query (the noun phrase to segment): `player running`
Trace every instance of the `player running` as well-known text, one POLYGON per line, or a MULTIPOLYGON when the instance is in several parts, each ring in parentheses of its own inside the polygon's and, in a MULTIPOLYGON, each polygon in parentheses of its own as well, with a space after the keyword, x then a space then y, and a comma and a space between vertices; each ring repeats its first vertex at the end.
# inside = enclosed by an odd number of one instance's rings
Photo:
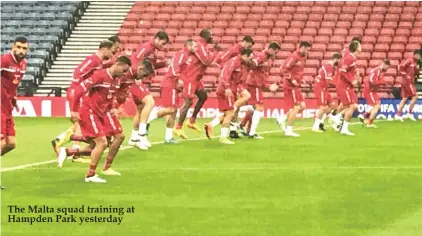
MULTIPOLYGON (((111 59, 113 55, 116 51, 116 46, 114 42, 108 41, 102 41, 99 46, 99 49, 93 54, 85 58, 74 70, 71 84, 67 91, 67 100, 70 105, 74 103, 76 89, 79 85, 93 74, 97 70, 101 69, 107 61, 111 59)), ((57 155, 58 155, 59 148, 69 141, 84 142, 86 141, 81 132, 79 125, 76 120, 72 120, 73 125, 64 132, 51 141, 53 148, 57 155)), ((77 106, 74 110, 78 110, 81 105, 81 101, 78 101, 77 106)), ((79 148, 79 144, 75 144, 73 148, 77 149, 79 148)), ((83 160, 75 156, 74 161, 83 160)))
POLYGON ((398 72, 404 77, 401 82, 401 95, 402 99, 399 105, 397 114, 394 118, 403 122, 403 118, 407 118, 411 120, 416 121, 414 115, 412 114, 414 106, 417 101, 418 97, 416 93, 415 82, 415 77, 419 72, 420 68, 418 66, 418 61, 421 60, 421 54, 419 50, 415 50, 412 57, 407 58, 400 63, 398 67, 398 72), (402 113, 403 109, 409 98, 411 98, 409 109, 407 116, 402 117, 402 113))
POLYGON ((297 114, 301 112, 306 108, 306 104, 303 98, 301 90, 301 85, 303 78, 305 63, 308 53, 311 47, 311 43, 304 41, 302 41, 299 46, 299 49, 292 53, 284 62, 281 67, 281 72, 283 81, 283 85, 285 97, 286 102, 291 109, 285 115, 281 115, 276 121, 279 126, 285 131, 285 136, 297 137, 301 136, 293 131, 293 125, 297 114), (286 125, 286 120, 287 122, 287 128, 286 125))
POLYGON ((185 41, 183 49, 175 53, 170 63, 168 70, 165 75, 165 79, 162 81, 161 88, 161 94, 163 102, 163 107, 157 110, 154 109, 151 113, 148 122, 149 123, 154 120, 168 115, 165 134, 165 144, 174 144, 178 143, 173 137, 173 130, 175 122, 179 100, 179 94, 182 88, 183 83, 186 79, 186 72, 192 59, 191 58, 195 53, 197 49, 197 45, 195 41, 190 39, 185 41))
MULTIPOLYGON (((78 121, 83 135, 91 145, 78 151, 86 153, 90 152, 91 158, 91 162, 87 173, 85 177, 85 182, 106 183, 107 181, 99 177, 96 173, 96 168, 101 157, 108 145, 107 136, 112 136, 113 140, 110 145, 109 151, 102 172, 105 175, 121 175, 120 173, 111 169, 111 165, 124 139, 120 122, 115 115, 116 111, 113 106, 116 97, 116 92, 120 85, 120 77, 129 70, 131 63, 130 59, 124 56, 120 56, 110 68, 97 70, 92 76, 88 78, 75 88, 74 98, 70 106, 72 119, 78 121), (83 99, 82 105, 79 109, 79 101, 85 93, 89 93, 83 99)), ((60 148, 58 161, 59 167, 62 166, 64 161, 68 155, 65 148, 60 148)))
POLYGON ((251 94, 251 98, 249 99, 248 104, 253 106, 254 109, 246 114, 245 118, 242 120, 241 129, 248 123, 250 124, 250 129, 249 127, 247 132, 243 131, 244 135, 257 139, 262 139, 264 138, 256 133, 259 122, 261 118, 264 114, 263 99, 263 90, 268 90, 274 92, 279 88, 276 84, 269 84, 267 80, 274 61, 275 56, 279 52, 281 48, 279 44, 273 42, 269 44, 268 49, 264 50, 256 55, 252 60, 252 64, 250 72, 246 82, 248 92, 251 94))
POLYGON ((317 105, 319 106, 319 110, 317 112, 314 124, 311 130, 315 132, 320 132, 325 131, 324 126, 324 117, 328 116, 332 121, 333 117, 331 112, 336 106, 336 102, 332 98, 329 91, 329 83, 332 84, 333 82, 333 76, 335 69, 338 65, 339 62, 342 57, 340 53, 334 53, 332 59, 321 67, 315 80, 314 91, 316 98, 317 105))
MULTIPOLYGON (((13 41, 11 52, 1 55, 1 68, 0 66, 1 74, 1 156, 2 156, 16 148, 16 141, 15 137, 16 133, 15 129, 14 120, 12 114, 13 108, 17 106, 16 102, 17 88, 25 73, 27 65, 27 62, 25 58, 29 50, 29 45, 28 40, 24 37, 18 37, 13 41)), ((5 188, 0 185, 1 190, 5 188)))
POLYGON ((180 111, 179 119, 175 129, 175 134, 180 137, 187 138, 183 131, 182 127, 187 115, 188 111, 192 104, 195 96, 198 98, 192 115, 186 123, 186 126, 191 129, 201 132, 201 129, 196 124, 196 117, 207 99, 207 94, 204 88, 204 85, 201 80, 207 68, 213 61, 218 52, 219 47, 216 43, 212 49, 207 48, 208 44, 213 43, 212 32, 208 29, 203 29, 200 33, 200 38, 198 41, 198 48, 193 56, 191 56, 189 65, 185 75, 185 79, 184 83, 183 92, 184 103, 180 111))
MULTIPOLYGON (((248 72, 246 65, 250 63, 252 58, 252 49, 244 49, 240 54, 240 55, 233 58, 226 62, 224 65, 219 78, 219 82, 217 88, 217 97, 219 109, 221 111, 224 113, 223 117, 220 140, 220 143, 225 144, 234 144, 234 142, 230 141, 227 137, 229 129, 230 123, 234 115, 235 110, 237 110, 245 102, 241 97, 235 101, 236 92, 240 92, 248 97, 251 97, 248 91, 242 88, 242 79, 248 72)), ((207 131, 206 135, 210 139, 209 133, 207 131)))
POLYGON ((371 110, 363 115, 358 116, 361 121, 366 127, 371 128, 377 128, 373 122, 377 113, 380 108, 380 100, 377 93, 377 90, 380 85, 384 85, 385 83, 384 78, 383 80, 384 73, 390 65, 390 61, 388 59, 384 59, 381 65, 373 69, 370 73, 369 78, 364 81, 364 86, 363 95, 366 100, 368 105, 372 106, 371 110), (369 118, 366 122, 366 118, 369 118))
POLYGON ((357 108, 357 98, 354 89, 354 85, 358 85, 358 80, 356 77, 356 66, 357 56, 361 51, 361 45, 358 41, 354 41, 350 43, 349 50, 350 52, 345 55, 342 59, 339 64, 339 77, 336 83, 336 88, 337 94, 341 102, 346 109, 343 123, 341 127, 340 133, 345 135, 354 136, 355 134, 349 131, 348 127, 352 117, 353 113, 357 108))
MULTIPOLYGON (((244 36, 241 42, 237 44, 236 44, 225 52, 219 55, 215 60, 217 65, 222 68, 227 61, 232 58, 237 56, 245 49, 250 49, 254 44, 255 43, 251 36, 244 36)), ((204 126, 205 132, 209 135, 213 134, 212 133, 213 128, 220 124, 223 118, 223 114, 220 110, 220 114, 215 117, 212 121, 208 123, 204 126)), ((239 138, 239 136, 237 132, 236 131, 238 127, 238 126, 234 121, 237 119, 238 111, 237 109, 234 116, 233 117, 233 122, 231 122, 230 127, 230 137, 233 138, 239 138)), ((237 94, 234 95, 237 96, 237 94)))

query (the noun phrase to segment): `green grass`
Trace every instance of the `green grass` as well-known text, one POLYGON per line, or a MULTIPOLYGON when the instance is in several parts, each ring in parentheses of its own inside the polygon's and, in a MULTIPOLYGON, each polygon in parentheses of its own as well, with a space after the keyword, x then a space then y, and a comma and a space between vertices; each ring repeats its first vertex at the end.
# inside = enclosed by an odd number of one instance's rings
MULTIPOLYGON (((312 133, 308 130, 298 131, 302 136, 298 139, 285 137, 278 132, 265 134, 265 140, 242 139, 232 146, 221 146, 218 141, 198 140, 171 146, 160 144, 145 152, 129 148, 120 152, 113 167, 123 174, 119 177, 105 177, 109 182, 105 185, 84 183, 83 179, 87 166, 66 161, 64 169, 57 169, 54 163, 2 173, 2 183, 8 188, 2 193, 2 233, 7 236, 46 235, 53 236, 92 235, 157 236, 166 235, 185 236, 257 236, 261 235, 288 236, 410 236, 422 234, 422 224, 420 220, 422 209, 422 167, 421 122, 404 122, 378 122, 379 130, 365 129, 358 124, 350 127, 357 137, 341 136, 331 130, 323 134, 312 133), (121 224, 111 223, 38 223, 8 223, 8 205, 17 205, 23 207, 30 205, 47 205, 51 207, 109 206, 126 208, 134 206, 135 214, 126 213, 121 224)), ((1 159, 3 168, 51 160, 55 158, 49 141, 69 125, 68 119, 16 119, 18 148, 1 159)), ((159 121, 152 126, 150 141, 161 141, 164 135, 163 122, 159 121)), ((262 120, 260 131, 278 130, 273 120, 262 120)), ((74 216, 107 216, 110 214, 98 214, 78 213, 74 216)), ((131 120, 123 119, 123 126, 130 132, 131 120)), ((303 119, 297 125, 309 127, 312 121, 303 119)), ((203 136, 187 131, 189 137, 196 138, 203 136)), ((36 216, 40 214, 20 214, 36 216)))

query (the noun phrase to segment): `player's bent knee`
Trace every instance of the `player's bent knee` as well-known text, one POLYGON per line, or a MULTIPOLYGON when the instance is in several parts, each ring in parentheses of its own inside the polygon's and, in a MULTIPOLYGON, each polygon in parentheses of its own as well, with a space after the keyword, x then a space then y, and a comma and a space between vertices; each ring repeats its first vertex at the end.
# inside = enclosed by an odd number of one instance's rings
POLYGON ((96 147, 98 147, 104 149, 108 146, 108 141, 106 137, 104 135, 103 137, 99 137, 95 139, 95 143, 96 147))

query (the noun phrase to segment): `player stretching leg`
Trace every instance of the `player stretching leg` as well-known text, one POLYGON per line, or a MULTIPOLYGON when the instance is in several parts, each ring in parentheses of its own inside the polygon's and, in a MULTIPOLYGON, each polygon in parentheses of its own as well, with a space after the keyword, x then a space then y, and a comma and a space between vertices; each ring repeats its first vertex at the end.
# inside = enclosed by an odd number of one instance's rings
POLYGON ((383 79, 384 72, 387 70, 390 65, 389 59, 384 59, 381 65, 373 69, 370 73, 369 79, 364 81, 364 89, 363 93, 368 105, 372 106, 370 112, 363 115, 358 116, 361 121, 366 127, 371 128, 377 128, 373 122, 377 113, 380 108, 380 101, 377 92, 377 87, 386 83, 383 79), (369 118, 368 121, 364 119, 369 118))
POLYGON ((399 105, 397 115, 394 117, 398 120, 403 121, 402 113, 403 109, 409 98, 411 98, 408 114, 405 118, 409 118, 409 119, 414 121, 416 120, 413 114, 412 114, 415 103, 416 104, 418 97, 416 93, 415 80, 415 75, 419 73, 420 68, 418 68, 418 61, 421 60, 421 55, 419 50, 415 50, 412 57, 408 58, 401 62, 398 68, 399 73, 404 76, 404 77, 401 83, 402 84, 401 89, 401 95, 402 99, 399 105))
POLYGON ((309 42, 304 41, 299 44, 299 49, 291 54, 285 61, 281 67, 281 71, 283 78, 283 85, 285 93, 285 98, 288 105, 291 108, 285 116, 281 116, 277 119, 277 123, 285 132, 286 137, 287 136, 297 137, 301 136, 293 131, 293 125, 296 118, 297 113, 301 112, 305 109, 306 105, 302 95, 300 87, 303 78, 303 74, 305 63, 306 58, 311 45, 309 42), (287 119, 287 127, 284 126, 287 119))
MULTIPOLYGON (((2 157, 9 152, 16 148, 16 141, 15 137, 16 133, 14 125, 14 120, 12 114, 13 108, 16 107, 16 102, 17 88, 25 73, 27 62, 25 58, 29 49, 29 43, 25 37, 17 37, 14 41, 12 47, 11 52, 1 55, 1 115, 1 155, 2 157)), ((5 188, 0 184, 1 189, 5 188)))
POLYGON ((134 82, 130 88, 133 100, 137 107, 137 112, 133 120, 133 127, 131 137, 129 141, 129 145, 134 146, 142 150, 147 150, 151 145, 147 138, 147 122, 151 112, 154 107, 155 103, 154 98, 150 95, 147 87, 143 84, 142 79, 145 78, 154 73, 153 66, 147 59, 138 64, 136 68, 136 72, 133 72, 131 68, 128 73, 130 73, 128 79, 134 82))
MULTIPOLYGON (((106 135, 114 131, 114 140, 111 144, 109 153, 104 167, 102 173, 108 175, 121 175, 110 168, 112 163, 124 137, 121 131, 121 127, 113 113, 115 112, 111 108, 115 102, 115 94, 120 84, 119 77, 125 74, 129 69, 131 65, 130 59, 124 56, 122 56, 116 59, 116 63, 107 69, 101 69, 97 71, 89 78, 84 81, 76 88, 73 102, 71 105, 71 115, 74 119, 78 120, 84 137, 94 140, 95 146, 91 153, 91 162, 87 173, 85 177, 85 182, 106 183, 107 181, 101 178, 96 174, 96 170, 98 163, 108 144, 106 135), (78 111, 79 99, 89 91, 89 95, 85 96, 82 106, 78 111)), ((63 159, 59 157, 59 166, 63 164, 63 159)))
MULTIPOLYGON (((237 91, 236 87, 242 83, 242 76, 244 76, 247 71, 246 65, 249 64, 252 58, 252 50, 248 49, 244 49, 239 55, 231 59, 225 63, 219 77, 219 83, 217 87, 217 98, 220 111, 224 113, 223 117, 220 140, 220 143, 225 144, 235 144, 227 138, 230 124, 230 122, 233 118, 234 114, 234 111, 244 103, 245 103, 244 99, 239 99, 236 101, 234 101, 234 96, 237 91)), ((245 89, 240 92, 246 97, 250 97, 250 94, 245 89)))
MULTIPOLYGON (((100 43, 99 48, 96 53, 93 54, 84 59, 74 70, 72 82, 70 86, 67 91, 67 99, 69 104, 73 103, 75 91, 75 88, 86 79, 90 77, 95 71, 103 67, 103 63, 110 59, 116 51, 116 44, 110 41, 104 41, 100 43)), ((51 142, 54 150, 58 156, 59 148, 69 141, 82 142, 86 141, 82 135, 80 130, 79 125, 74 119, 73 122, 73 126, 68 129, 64 132, 58 136, 51 142)), ((74 146, 76 150, 79 146, 79 144, 74 146)), ((78 158, 74 160, 78 160, 83 161, 83 159, 78 158)), ((81 106, 78 103, 77 106, 81 106)), ((77 110, 79 108, 74 108, 77 110)))
POLYGON ((317 78, 315 80, 315 87, 314 92, 316 96, 317 105, 319 106, 319 110, 317 112, 314 124, 311 131, 318 132, 325 131, 323 124, 324 124, 323 118, 324 114, 332 119, 331 111, 333 107, 335 107, 328 89, 329 85, 332 81, 332 77, 336 66, 338 66, 338 63, 341 58, 341 54, 336 52, 333 56, 332 60, 322 66, 319 71, 317 78))
POLYGON ((273 60, 281 48, 279 44, 272 42, 267 49, 257 54, 252 60, 252 64, 248 79, 246 80, 247 89, 251 96, 250 100, 247 102, 251 105, 254 106, 254 110, 252 111, 252 115, 246 115, 244 120, 242 122, 243 127, 249 121, 246 119, 250 119, 250 128, 245 134, 251 138, 260 139, 264 139, 255 132, 257 128, 260 120, 263 115, 264 108, 263 105, 263 94, 262 90, 267 89, 274 92, 279 88, 276 84, 270 85, 267 81, 271 68, 273 64, 273 60))
POLYGON ((349 48, 350 52, 345 55, 342 59, 339 64, 339 78, 336 84, 336 88, 338 96, 340 99, 343 106, 347 107, 343 123, 341 127, 340 133, 345 135, 354 136, 355 134, 349 131, 348 126, 351 120, 352 116, 354 112, 357 108, 357 98, 354 89, 354 85, 358 85, 358 80, 355 78, 356 74, 356 66, 357 56, 361 51, 361 44, 357 41, 351 41, 349 48))
MULTIPOLYGON (((177 143, 173 138, 173 129, 174 127, 179 99, 178 100, 179 91, 186 77, 186 73, 189 69, 190 57, 193 56, 197 49, 196 41, 189 39, 184 43, 184 48, 175 54, 172 59, 169 67, 165 75, 165 79, 163 81, 161 85, 161 93, 163 100, 163 107, 158 110, 153 110, 150 115, 148 123, 155 119, 162 117, 167 116, 167 120, 165 136, 165 143, 171 144, 173 143, 177 143)), ((180 136, 181 138, 186 139, 186 137, 183 132, 175 132, 175 134, 180 136)))
POLYGON ((200 110, 207 99, 207 94, 201 81, 202 78, 207 68, 214 59, 217 54, 218 45, 216 44, 213 49, 209 50, 206 46, 212 42, 212 32, 208 29, 203 29, 200 33, 200 38, 198 42, 198 48, 195 53, 190 59, 190 63, 186 72, 185 73, 185 78, 183 90, 184 103, 180 111, 179 119, 175 129, 175 134, 178 136, 183 136, 188 137, 183 132, 182 127, 187 115, 189 109, 193 102, 195 95, 198 99, 191 117, 186 123, 187 127, 201 133, 201 129, 196 124, 196 118, 200 110))

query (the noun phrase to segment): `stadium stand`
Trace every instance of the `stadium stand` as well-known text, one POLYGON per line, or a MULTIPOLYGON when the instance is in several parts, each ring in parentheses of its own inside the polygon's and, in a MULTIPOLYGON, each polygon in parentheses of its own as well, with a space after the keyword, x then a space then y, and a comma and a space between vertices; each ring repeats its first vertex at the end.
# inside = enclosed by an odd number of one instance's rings
MULTIPOLYGON (((364 75, 383 58, 388 57, 394 66, 386 73, 388 84, 397 85, 401 79, 397 72, 397 64, 412 51, 421 47, 422 37, 422 1, 412 2, 138 2, 128 1, 122 2, 102 1, 100 2, 62 2, 2 2, 2 53, 10 47, 9 42, 16 35, 27 35, 31 44, 30 65, 26 79, 34 82, 38 87, 37 94, 42 95, 49 93, 52 87, 66 88, 70 83, 72 72, 78 63, 95 51, 100 41, 118 32, 123 45, 122 50, 135 51, 138 44, 147 41, 160 29, 165 29, 170 36, 171 44, 167 47, 168 51, 160 52, 159 56, 170 58, 174 52, 181 48, 185 39, 196 36, 203 27, 212 28, 215 40, 219 42, 223 49, 229 48, 244 35, 251 35, 256 40, 253 50, 260 50, 271 41, 280 42, 282 49, 274 62, 278 67, 289 53, 295 49, 299 41, 306 40, 313 43, 307 64, 304 92, 308 93, 307 97, 312 97, 312 81, 318 67, 336 51, 342 50, 354 36, 363 36, 363 52, 359 57, 358 65, 364 75)), ((220 69, 216 67, 209 67, 204 78, 207 87, 212 91, 215 87, 215 81, 220 69)), ((157 88, 165 72, 161 69, 156 77, 153 88, 157 88)), ((275 81, 279 72, 278 68, 272 68, 270 78, 275 81)), ((390 89, 386 89, 382 97, 391 97, 390 89)))
POLYGON ((51 66, 62 46, 69 36, 79 19, 87 3, 77 2, 1 2, 1 52, 4 53, 9 50, 14 39, 18 36, 26 36, 30 43, 30 51, 28 61, 28 66, 23 81, 20 85, 26 95, 32 95, 32 87, 40 84, 47 71, 51 66))

